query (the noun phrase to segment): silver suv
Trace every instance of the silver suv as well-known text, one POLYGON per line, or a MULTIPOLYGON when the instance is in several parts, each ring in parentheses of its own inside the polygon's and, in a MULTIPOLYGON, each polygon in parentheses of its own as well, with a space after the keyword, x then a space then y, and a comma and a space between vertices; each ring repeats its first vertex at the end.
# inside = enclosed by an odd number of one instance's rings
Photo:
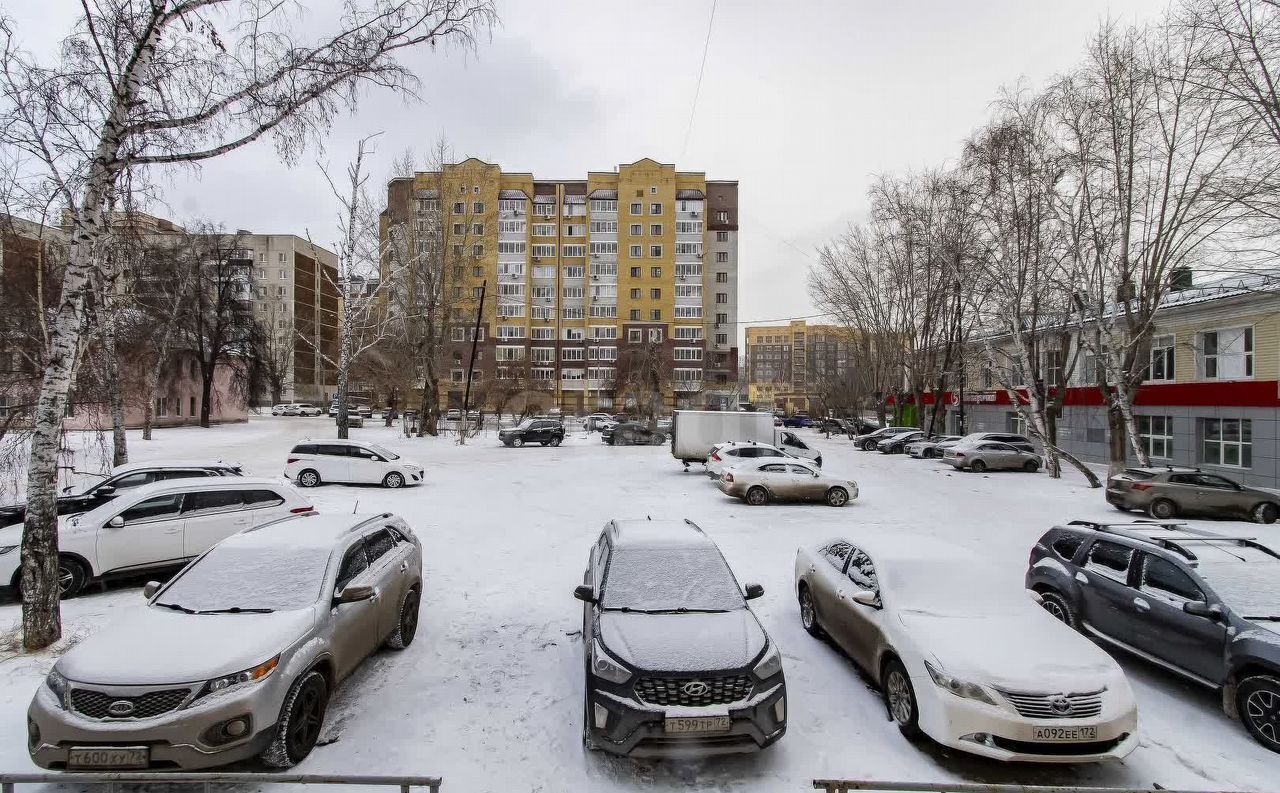
POLYGON ((148 605, 80 643, 58 661, 34 697, 28 712, 28 742, 31 759, 42 768, 73 770, 204 768, 258 756, 269 766, 290 767, 308 756, 320 735, 328 701, 336 685, 382 644, 401 649, 415 638, 422 585, 421 544, 403 520, 389 513, 376 516, 308 515, 287 518, 234 535, 196 559, 166 585, 147 584, 148 605))

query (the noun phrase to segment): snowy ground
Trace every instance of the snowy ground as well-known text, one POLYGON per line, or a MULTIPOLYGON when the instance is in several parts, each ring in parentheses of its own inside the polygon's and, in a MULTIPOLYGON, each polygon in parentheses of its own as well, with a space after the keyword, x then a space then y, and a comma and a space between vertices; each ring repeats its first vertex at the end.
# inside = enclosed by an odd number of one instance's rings
MULTIPOLYGON (((848 473, 860 483, 861 499, 844 509, 802 505, 751 508, 725 497, 700 473, 684 473, 665 447, 612 448, 578 432, 559 448, 504 449, 490 436, 458 446, 455 439, 406 439, 381 426, 352 430, 353 437, 376 440, 427 465, 427 484, 399 491, 330 485, 308 493, 322 511, 394 511, 406 517, 424 539, 428 580, 420 633, 406 653, 380 652, 343 685, 331 707, 325 743, 297 771, 312 773, 394 773, 442 775, 446 791, 628 791, 651 790, 802 791, 816 778, 860 778, 1263 790, 1274 786, 1280 762, 1220 712, 1216 696, 1135 660, 1122 659, 1139 699, 1142 746, 1123 764, 1081 768, 1004 766, 904 740, 887 718, 880 700, 841 653, 803 633, 791 587, 796 545, 888 531, 940 537, 977 549, 1001 566, 1016 597, 1032 542, 1053 523, 1075 518, 1113 519, 1118 515, 1076 477, 1054 482, 1043 474, 959 474, 938 463, 855 451, 847 440, 816 437, 828 470, 848 473), (718 541, 741 582, 762 582, 767 594, 752 605, 784 652, 789 698, 789 732, 777 745, 757 755, 692 763, 638 762, 583 751, 580 743, 581 689, 580 603, 572 598, 592 542, 607 519, 645 516, 692 518, 718 541)), ((52 651, 26 658, 0 642, 0 772, 35 771, 25 752, 24 709, 58 652, 144 601, 132 582, 82 596, 64 605, 67 639, 52 651)), ((277 475, 294 440, 332 435, 330 420, 264 417, 239 426, 162 430, 151 443, 130 436, 132 459, 214 456, 241 460, 250 474, 277 475)), ((1280 543, 1280 528, 1215 522, 1213 529, 1247 531, 1280 543)), ((0 629, 20 620, 17 604, 0 603, 0 629)))

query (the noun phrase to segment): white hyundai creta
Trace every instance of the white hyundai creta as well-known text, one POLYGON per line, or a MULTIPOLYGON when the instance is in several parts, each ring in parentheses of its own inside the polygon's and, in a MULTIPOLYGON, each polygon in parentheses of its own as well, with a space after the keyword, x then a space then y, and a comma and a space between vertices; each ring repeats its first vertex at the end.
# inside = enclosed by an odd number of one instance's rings
MULTIPOLYGON (((91 511, 60 517, 58 527, 59 572, 62 597, 74 596, 92 579, 136 574, 147 570, 179 567, 232 534, 288 515, 314 511, 311 503, 292 487, 277 480, 248 477, 205 477, 164 481, 133 488, 91 511)), ((16 525, 0 529, 0 581, 19 588, 21 573, 20 546, 24 526, 16 525)))

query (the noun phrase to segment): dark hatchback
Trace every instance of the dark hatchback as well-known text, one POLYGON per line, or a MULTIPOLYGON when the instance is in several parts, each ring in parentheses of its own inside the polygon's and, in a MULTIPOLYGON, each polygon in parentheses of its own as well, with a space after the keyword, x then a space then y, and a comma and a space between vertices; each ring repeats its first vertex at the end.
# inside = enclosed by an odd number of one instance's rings
MULTIPOLYGON (((65 487, 57 499, 57 514, 62 515, 86 512, 114 499, 120 491, 165 480, 206 476, 239 476, 242 472, 240 464, 230 462, 180 463, 137 463, 118 466, 106 478, 76 493, 72 486, 65 487)), ((0 506, 0 526, 7 526, 23 522, 26 514, 26 503, 0 506)))
POLYGON ((625 422, 602 430, 602 442, 611 445, 660 445, 666 442, 668 434, 660 428, 651 430, 647 423, 637 422, 625 422))
POLYGON ((741 588, 717 546, 698 526, 687 520, 632 520, 607 523, 592 550, 583 582, 573 595, 584 602, 583 630, 584 660, 583 742, 586 747, 629 756, 693 757, 758 751, 782 738, 786 728, 786 694, 781 654, 745 601, 764 594, 758 584, 741 588))
POLYGON ((565 433, 563 425, 560 421, 553 419, 536 419, 530 418, 513 427, 501 429, 499 433, 499 440, 508 447, 520 447, 530 443, 537 443, 543 446, 559 446, 563 440, 565 433))
POLYGON ((1142 522, 1112 524, 1075 520, 1047 531, 1032 550, 1025 582, 1052 615, 1089 636, 1219 692, 1227 714, 1241 721, 1254 739, 1272 751, 1280 752, 1280 553, 1248 537, 1225 536, 1174 523, 1142 522))

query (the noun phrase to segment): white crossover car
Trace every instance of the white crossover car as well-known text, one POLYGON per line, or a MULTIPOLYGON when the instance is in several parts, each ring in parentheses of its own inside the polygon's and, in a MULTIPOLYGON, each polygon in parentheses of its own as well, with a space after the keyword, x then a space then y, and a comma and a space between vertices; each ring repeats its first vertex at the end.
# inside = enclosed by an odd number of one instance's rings
POLYGON ((314 487, 323 483, 380 484, 388 488, 398 488, 406 485, 419 484, 423 481, 424 467, 415 461, 404 458, 376 444, 346 440, 335 439, 308 441, 297 444, 288 455, 283 474, 303 487, 314 487))
MULTIPOLYGON (((312 505, 296 489, 275 479, 234 476, 203 476, 196 478, 166 480, 129 489, 86 513, 60 516, 58 526, 59 574, 63 598, 76 595, 91 579, 135 575, 147 570, 179 567, 228 536, 289 515, 314 511, 312 505)), ((20 547, 23 525, 0 528, 0 581, 16 588, 20 585, 20 547)))
POLYGON ((759 506, 774 501, 820 501, 839 508, 858 496, 858 485, 854 480, 824 473, 808 460, 763 458, 749 460, 723 470, 717 484, 723 493, 740 498, 750 505, 759 506))
POLYGON ((1044 763, 1080 763, 1122 759, 1138 746, 1136 704, 1127 680, 1118 664, 1100 648, 1044 611, 1029 593, 973 553, 930 537, 896 536, 853 541, 837 540, 797 551, 795 578, 803 626, 814 636, 829 635, 882 688, 889 713, 905 735, 922 734, 945 746, 999 760, 1044 763))
POLYGON ((765 458, 795 459, 792 455, 775 446, 751 441, 743 442, 730 441, 714 445, 705 463, 707 475, 714 480, 718 479, 724 470, 750 460, 765 458))

